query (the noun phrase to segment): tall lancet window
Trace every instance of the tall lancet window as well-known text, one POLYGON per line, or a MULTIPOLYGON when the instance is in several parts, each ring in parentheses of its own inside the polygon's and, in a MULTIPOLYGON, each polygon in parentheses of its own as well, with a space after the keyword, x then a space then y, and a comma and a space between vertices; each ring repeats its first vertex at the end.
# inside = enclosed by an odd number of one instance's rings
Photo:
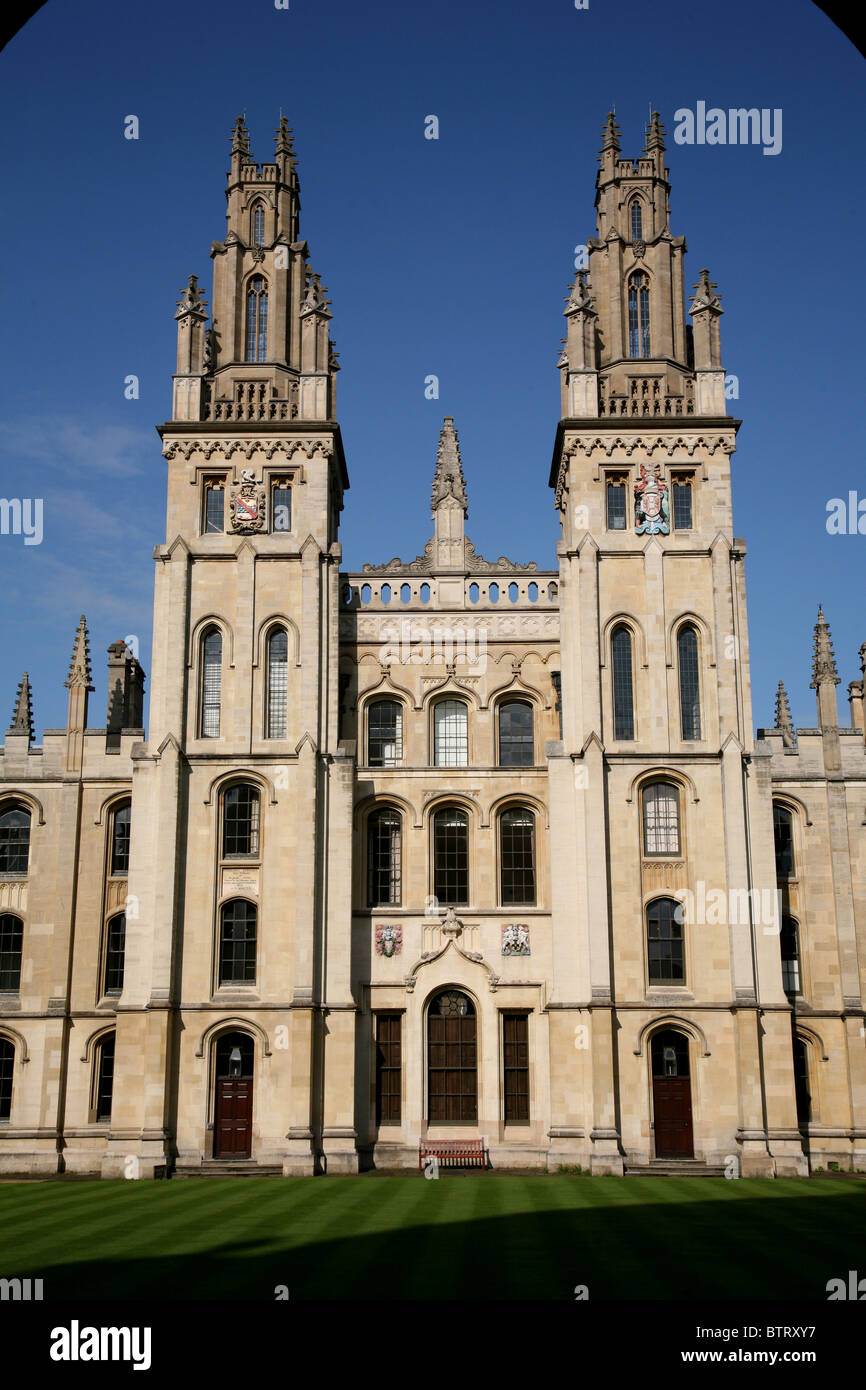
POLYGON ((202 738, 218 738, 220 732, 222 637, 218 629, 212 627, 205 635, 202 644, 201 713, 200 732, 202 738))
POLYGON ((639 198, 635 198, 631 205, 631 237, 632 241, 642 240, 642 206, 639 198))
POLYGON ((287 714, 288 637, 285 629, 277 628, 268 637, 268 685, 267 704, 268 738, 286 738, 287 714))
POLYGON ((256 246, 264 246, 265 215, 264 208, 260 202, 255 207, 253 214, 253 244, 256 246))
POLYGON ((249 283, 247 294, 246 325, 246 342, 245 361, 250 362, 266 362, 267 352, 268 295, 266 280, 260 276, 254 276, 249 283))
POLYGON ((628 292, 629 344, 629 357, 634 358, 650 358, 650 332, 649 289, 647 277, 641 272, 637 272, 630 278, 628 292))
POLYGON ((614 630, 611 640, 611 646, 614 719, 614 738, 618 740, 634 740, 634 731, 633 671, 632 662, 632 640, 630 630, 624 625, 619 625, 614 630))
POLYGON ((677 639, 682 733, 683 740, 694 741, 701 739, 700 684, 699 679, 698 641, 696 630, 690 626, 686 626, 681 629, 677 639))

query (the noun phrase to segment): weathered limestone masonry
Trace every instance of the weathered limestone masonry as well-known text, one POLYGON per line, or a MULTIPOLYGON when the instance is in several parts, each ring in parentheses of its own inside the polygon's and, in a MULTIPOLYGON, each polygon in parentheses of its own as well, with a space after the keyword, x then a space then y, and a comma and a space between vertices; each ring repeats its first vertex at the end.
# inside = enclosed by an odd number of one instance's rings
POLYGON ((431 502, 433 534, 421 556, 340 572, 339 520, 348 478, 338 422, 330 305, 299 232, 299 186, 290 130, 280 119, 273 163, 256 164, 242 119, 233 130, 225 239, 215 243, 212 311, 192 275, 177 308, 178 350, 171 419, 159 428, 167 470, 167 533, 156 549, 150 729, 143 731, 144 671, 124 640, 110 646, 107 727, 87 728, 91 670, 85 618, 78 625, 68 679, 68 723, 35 746, 29 677, 23 676, 0 760, 0 1171, 136 1177, 231 1170, 306 1175, 417 1165, 419 1143, 483 1138, 495 1167, 714 1172, 735 1161, 744 1175, 807 1174, 811 1165, 866 1169, 866 642, 849 693, 851 728, 839 728, 836 665, 823 612, 815 628, 813 674, 819 727, 795 731, 780 681, 774 728, 753 734, 743 542, 732 531, 731 464, 739 422, 727 414, 718 292, 704 269, 687 304, 683 237, 672 235, 662 125, 653 115, 640 157, 623 159, 613 116, 606 119, 596 191, 597 231, 566 303, 559 420, 549 478, 562 525, 555 570, 478 555, 466 532, 468 491, 453 418, 440 431, 431 502))

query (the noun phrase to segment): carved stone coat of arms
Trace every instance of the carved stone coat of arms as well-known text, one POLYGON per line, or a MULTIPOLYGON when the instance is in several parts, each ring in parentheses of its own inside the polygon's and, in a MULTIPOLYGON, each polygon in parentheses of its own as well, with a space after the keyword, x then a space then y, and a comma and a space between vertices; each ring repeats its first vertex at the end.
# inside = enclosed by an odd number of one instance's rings
POLYGON ((256 480, 254 470, 243 469, 241 485, 231 489, 229 497, 231 525, 235 532, 245 534, 260 532, 265 528, 265 501, 266 495, 264 486, 256 480))

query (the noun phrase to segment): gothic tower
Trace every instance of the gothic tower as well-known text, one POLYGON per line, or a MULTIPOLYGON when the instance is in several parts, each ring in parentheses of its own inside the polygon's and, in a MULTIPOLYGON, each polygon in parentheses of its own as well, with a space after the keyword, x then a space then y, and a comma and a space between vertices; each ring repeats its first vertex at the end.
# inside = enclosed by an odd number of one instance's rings
POLYGON ((606 119, 596 189, 597 235, 588 242, 588 275, 579 272, 565 307, 567 334, 561 359, 562 405, 550 476, 561 518, 560 567, 563 738, 550 760, 552 826, 558 823, 562 853, 553 844, 554 1000, 560 1046, 552 1044, 553 1146, 588 1153, 593 1171, 621 1171, 621 1151, 653 1158, 693 1154, 720 1163, 699 1099, 707 1057, 740 1081, 725 1104, 735 1107, 743 1173, 800 1172, 804 1162, 796 1126, 790 1033, 780 969, 777 921, 758 920, 775 887, 768 759, 757 757, 753 743, 743 545, 732 533, 731 462, 739 422, 727 416, 719 330, 721 304, 708 271, 702 269, 686 319, 685 239, 670 228, 670 187, 660 117, 653 115, 638 159, 622 158, 613 114, 606 119), (665 1075, 679 1080, 679 1120, 662 1113, 670 1095, 655 1084, 665 1075), (583 1026, 587 1049, 568 1050, 568 1037, 583 1026), (764 1084, 770 1067, 778 1084, 764 1084))
POLYGON ((259 1163, 287 1172, 312 1173, 317 1152, 335 1169, 355 1161, 351 1087, 354 1024, 347 984, 349 885, 341 869, 351 854, 351 775, 337 740, 338 522, 348 481, 336 411, 336 364, 328 299, 298 232, 299 188, 290 130, 280 119, 273 163, 256 164, 240 117, 232 133, 225 239, 213 242, 213 320, 193 275, 179 303, 172 418, 159 429, 168 470, 166 538, 155 550, 153 674, 149 737, 135 758, 126 973, 118 1014, 115 1108, 103 1172, 114 1176, 133 1156, 143 1177, 165 1161, 175 1132, 178 1163, 201 1161, 201 1134, 207 1133, 205 1158, 248 1157, 250 1132, 259 1163))

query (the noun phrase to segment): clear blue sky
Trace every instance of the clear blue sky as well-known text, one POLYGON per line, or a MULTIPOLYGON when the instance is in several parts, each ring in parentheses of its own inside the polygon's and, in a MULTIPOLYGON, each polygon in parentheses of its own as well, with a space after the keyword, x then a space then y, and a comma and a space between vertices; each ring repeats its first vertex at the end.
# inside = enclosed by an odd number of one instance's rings
POLYGON ((255 157, 270 160, 280 107, 294 126, 302 193, 301 231, 332 298, 340 362, 339 409, 351 482, 341 528, 346 568, 419 553, 430 532, 429 484, 442 415, 455 416, 469 489, 469 531, 480 553, 553 566, 559 526, 546 482, 559 407, 558 347, 575 245, 594 233, 594 176, 604 114, 615 103, 624 155, 639 153, 650 102, 660 110, 668 131, 673 233, 688 237, 687 284, 707 264, 723 298, 724 367, 739 377, 742 425, 734 468, 735 533, 746 538, 755 724, 771 724, 776 680, 786 680, 796 723, 816 723, 810 682, 811 634, 819 599, 831 624, 839 663, 842 723, 866 628, 866 536, 828 536, 827 499, 866 490, 862 436, 864 345, 860 280, 864 217, 864 58, 809 0, 731 0, 723 5, 597 0, 580 12, 567 0, 512 7, 487 0, 442 0, 437 6, 292 0, 286 12, 266 0, 151 0, 145 5, 52 0, 0 54, 0 137, 3 160, 0 495, 44 498, 44 543, 0 535, 0 724, 7 726, 21 669, 31 672, 37 731, 65 723, 64 681, 79 613, 88 615, 95 679, 90 724, 104 724, 107 644, 134 632, 149 673, 153 545, 163 539, 165 466, 154 426, 169 414, 177 299, 190 271, 210 290, 210 241, 223 235, 230 127, 245 108, 255 157), (783 109, 783 149, 773 158, 752 147, 674 145, 676 108, 707 106, 783 109), (140 117, 141 139, 123 139, 125 115, 140 117), (127 373, 141 378, 140 400, 123 399, 127 373), (424 399, 426 374, 440 376, 440 400, 424 399), (439 116, 440 140, 424 140, 424 117, 439 116))

